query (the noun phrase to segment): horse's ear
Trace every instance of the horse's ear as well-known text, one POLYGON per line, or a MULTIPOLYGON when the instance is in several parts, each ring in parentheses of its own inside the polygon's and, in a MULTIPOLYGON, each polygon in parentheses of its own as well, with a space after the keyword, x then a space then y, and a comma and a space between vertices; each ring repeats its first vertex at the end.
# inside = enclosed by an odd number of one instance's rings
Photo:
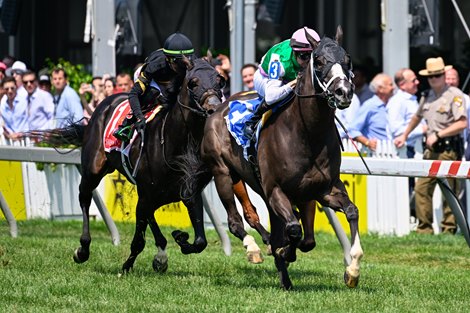
POLYGON ((335 37, 335 41, 340 45, 342 44, 343 32, 341 25, 338 25, 337 28, 335 37))
POLYGON ((185 65, 187 70, 190 70, 193 66, 193 64, 189 58, 185 55, 183 55, 182 61, 184 65, 185 65))
POLYGON ((312 47, 312 48, 314 51, 317 47, 319 43, 319 41, 316 41, 315 38, 313 38, 307 31, 305 27, 304 30, 306 37, 308 41, 312 47))
POLYGON ((213 56, 212 51, 211 53, 210 46, 207 50, 206 55, 204 58, 205 60, 209 62, 209 64, 212 64, 213 56))

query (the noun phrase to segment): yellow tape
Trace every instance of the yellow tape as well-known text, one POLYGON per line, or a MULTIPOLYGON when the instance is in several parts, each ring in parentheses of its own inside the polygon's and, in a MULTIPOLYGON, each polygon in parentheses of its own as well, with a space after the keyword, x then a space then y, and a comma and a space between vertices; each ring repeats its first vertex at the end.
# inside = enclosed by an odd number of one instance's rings
MULTIPOLYGON (((0 181, 0 189, 12 213, 16 220, 25 220, 27 216, 26 213, 26 209, 23 185, 22 171, 20 162, 0 161, 0 173, 8 173, 7 175, 3 175, 2 179, 0 181)), ((5 217, 0 209, 0 219, 5 219, 5 217)))

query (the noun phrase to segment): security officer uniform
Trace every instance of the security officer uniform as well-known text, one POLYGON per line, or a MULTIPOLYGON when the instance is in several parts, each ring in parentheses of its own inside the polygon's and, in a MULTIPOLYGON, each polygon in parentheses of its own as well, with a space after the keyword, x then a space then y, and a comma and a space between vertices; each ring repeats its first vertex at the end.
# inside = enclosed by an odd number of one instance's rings
MULTIPOLYGON (((428 125, 427 136, 435 134, 449 126, 464 116, 467 117, 466 109, 463 94, 458 88, 446 86, 441 95, 436 95, 432 89, 423 93, 417 113, 417 116, 425 119, 428 125)), ((416 214, 419 221, 417 232, 432 234, 433 211, 432 200, 434 190, 437 182, 436 178, 419 178, 415 186, 416 198, 416 214)), ((463 149, 463 142, 460 134, 454 136, 441 138, 431 147, 423 147, 424 153, 422 158, 432 160, 461 160, 463 149)), ((443 217, 441 225, 443 232, 455 233, 456 229, 455 218, 448 204, 444 202, 443 217)), ((456 179, 448 179, 449 184, 457 195, 458 188, 456 179)))

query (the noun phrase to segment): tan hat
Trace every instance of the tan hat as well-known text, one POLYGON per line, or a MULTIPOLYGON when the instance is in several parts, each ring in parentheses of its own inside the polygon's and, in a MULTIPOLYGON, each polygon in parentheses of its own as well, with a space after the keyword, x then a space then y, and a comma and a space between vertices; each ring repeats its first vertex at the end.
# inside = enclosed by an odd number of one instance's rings
POLYGON ((442 74, 447 70, 452 68, 452 65, 447 65, 446 67, 443 60, 440 56, 436 58, 428 58, 426 61, 426 69, 421 70, 419 71, 419 75, 424 76, 428 76, 442 74))

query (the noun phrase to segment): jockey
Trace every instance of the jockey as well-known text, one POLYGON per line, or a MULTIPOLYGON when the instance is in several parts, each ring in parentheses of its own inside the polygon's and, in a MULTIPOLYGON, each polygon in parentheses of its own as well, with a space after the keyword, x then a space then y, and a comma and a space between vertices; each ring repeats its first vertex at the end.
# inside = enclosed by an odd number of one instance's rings
MULTIPOLYGON (((193 58, 194 50, 192 43, 184 34, 177 32, 168 37, 164 43, 163 48, 152 52, 146 59, 144 64, 134 74, 134 84, 129 94, 129 100, 133 115, 136 119, 134 126, 137 131, 145 130, 145 119, 141 108, 154 103, 158 99, 161 105, 165 108, 176 101, 176 97, 185 76, 187 67, 183 60, 184 56, 190 60, 193 58), (168 83, 171 82, 169 87, 164 90, 160 88, 159 83, 168 83)), ((121 127, 113 134, 118 138, 122 140, 127 140, 130 134, 126 129, 121 127)))
POLYGON ((295 86, 297 73, 303 68, 307 66, 311 58, 312 48, 305 35, 305 29, 316 41, 320 41, 320 37, 315 30, 303 26, 294 33, 291 38, 274 45, 263 57, 257 70, 254 75, 254 88, 264 100, 258 107, 252 116, 245 123, 244 133, 246 137, 252 139, 255 131, 255 126, 265 112, 269 110, 271 105, 287 97, 293 90, 295 86))

